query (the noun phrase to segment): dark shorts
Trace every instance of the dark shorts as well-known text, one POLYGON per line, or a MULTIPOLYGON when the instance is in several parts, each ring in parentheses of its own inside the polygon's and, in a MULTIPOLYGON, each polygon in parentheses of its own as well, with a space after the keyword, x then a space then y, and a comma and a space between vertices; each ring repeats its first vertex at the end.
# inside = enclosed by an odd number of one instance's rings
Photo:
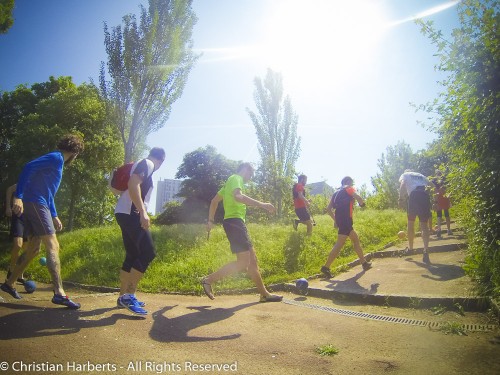
POLYGON ((417 215, 421 223, 428 221, 431 216, 431 206, 429 194, 423 189, 417 189, 411 192, 408 203, 408 221, 415 221, 417 215))
POLYGON ((230 246, 232 253, 238 253, 245 252, 251 250, 253 246, 248 234, 246 226, 243 220, 236 218, 231 218, 223 220, 223 227, 225 231, 230 244, 230 246))
MULTIPOLYGON (((438 218, 442 218, 442 216, 443 210, 439 209, 440 210, 436 210, 436 213, 438 218)), ((447 219, 449 216, 449 211, 448 209, 444 209, 444 215, 447 219)))
POLYGON ((300 207, 302 208, 297 208, 296 207, 295 212, 298 218, 302 221, 306 221, 311 220, 310 214, 309 213, 306 207, 300 207))
POLYGON ((348 236, 351 232, 353 229, 353 221, 351 217, 340 215, 336 215, 335 217, 336 223, 338 227, 338 234, 340 235, 344 235, 348 236))
POLYGON ((55 234, 56 231, 54 225, 52 216, 49 208, 43 205, 37 203, 29 202, 24 202, 24 207, 23 218, 24 222, 25 236, 29 238, 33 236, 37 237, 39 236, 50 235, 55 234))
POLYGON ((23 215, 19 216, 18 216, 13 213, 11 217, 10 236, 11 239, 18 238, 23 238, 24 241, 27 241, 27 238, 25 230, 24 221, 23 215))
POLYGON ((156 257, 156 254, 152 238, 150 231, 142 228, 140 223, 140 219, 139 215, 135 214, 130 215, 122 213, 116 213, 115 217, 121 229, 123 242, 126 254, 125 259, 122 265, 122 271, 129 272, 133 268, 144 274, 152 260, 156 257))

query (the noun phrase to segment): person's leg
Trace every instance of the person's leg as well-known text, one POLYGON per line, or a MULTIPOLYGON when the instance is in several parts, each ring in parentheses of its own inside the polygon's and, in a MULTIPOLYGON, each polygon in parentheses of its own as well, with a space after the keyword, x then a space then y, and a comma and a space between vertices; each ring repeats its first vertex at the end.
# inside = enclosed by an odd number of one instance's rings
POLYGON ((451 221, 448 208, 444 210, 444 214, 446 221, 447 228, 448 234, 449 235, 453 234, 452 233, 451 228, 451 221))
POLYGON ((324 265, 324 267, 329 268, 334 261, 338 256, 339 255, 341 250, 345 243, 348 236, 346 235, 339 234, 336 242, 332 248, 324 265))
POLYGON ((23 273, 26 268, 34 257, 39 253, 41 242, 41 237, 32 237, 28 243, 24 252, 20 254, 13 269, 11 269, 11 273, 9 277, 5 282, 9 287, 12 287, 14 283, 23 273))
POLYGON ((356 231, 352 230, 349 235, 349 237, 353 243, 353 247, 356 253, 362 264, 367 262, 366 261, 360 243, 360 241, 356 231))
POLYGON ((205 277, 205 279, 208 284, 212 284, 222 279, 234 274, 238 272, 248 271, 248 269, 250 262, 250 251, 246 251, 244 252, 236 253, 237 258, 236 261, 231 262, 224 265, 220 269, 213 273, 205 277))
MULTIPOLYGON (((13 269, 14 269, 23 247, 23 238, 21 237, 14 237, 12 243, 11 254, 11 258, 8 270, 10 274, 13 269)), ((23 279, 23 275, 21 274, 19 279, 23 279)))
POLYGON ((52 281, 55 294, 59 295, 64 296, 66 295, 63 288, 61 275, 60 272, 61 270, 59 254, 59 244, 57 238, 55 234, 47 235, 41 237, 43 243, 45 247, 47 256, 47 265, 52 281))
POLYGON ((441 237, 441 233, 442 217, 442 211, 440 208, 437 212, 437 237, 439 238, 441 237))
POLYGON ((413 219, 409 217, 408 220, 407 226, 408 240, 408 249, 411 251, 413 251, 413 247, 415 234, 415 226, 414 228, 415 223, 415 219, 413 219))
POLYGON ((312 235, 313 227, 313 225, 312 220, 307 220, 305 223, 307 227, 307 235, 312 235))

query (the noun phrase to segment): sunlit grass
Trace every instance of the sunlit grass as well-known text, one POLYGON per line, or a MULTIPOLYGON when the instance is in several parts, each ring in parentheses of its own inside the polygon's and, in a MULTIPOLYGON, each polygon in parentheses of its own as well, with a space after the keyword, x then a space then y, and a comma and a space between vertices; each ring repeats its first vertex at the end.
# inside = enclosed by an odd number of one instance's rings
MULTIPOLYGON (((199 278, 217 269, 226 263, 235 259, 230 251, 228 242, 222 227, 218 225, 212 231, 208 241, 204 225, 190 224, 186 225, 156 226, 151 229, 157 252, 157 256, 146 273, 140 284, 140 289, 145 292, 167 292, 200 293, 199 278)), ((305 235, 305 226, 301 225, 298 231, 294 231, 290 220, 290 225, 276 224, 248 224, 248 229, 258 256, 261 273, 266 284, 286 282, 302 277, 307 277, 318 273, 337 237, 331 218, 325 215, 315 217, 316 224, 311 238, 305 235)), ((124 251, 119 226, 113 226, 87 229, 62 234, 58 236, 61 247, 60 253, 63 279, 85 284, 119 287, 119 271, 124 258, 124 251)), ((385 244, 397 240, 397 232, 405 227, 406 217, 402 211, 388 210, 383 211, 367 210, 356 210, 354 227, 358 233, 365 253, 380 250, 385 244)), ((216 290, 248 288, 254 285, 245 275, 235 275, 220 282, 214 286, 216 290)), ((40 265, 36 258, 25 272, 32 279, 46 282, 50 280, 46 267, 40 265)), ((357 258, 351 244, 348 240, 342 252, 333 265, 332 270, 357 258)), ((0 260, 2 268, 7 267, 11 245, 4 242, 0 260)))

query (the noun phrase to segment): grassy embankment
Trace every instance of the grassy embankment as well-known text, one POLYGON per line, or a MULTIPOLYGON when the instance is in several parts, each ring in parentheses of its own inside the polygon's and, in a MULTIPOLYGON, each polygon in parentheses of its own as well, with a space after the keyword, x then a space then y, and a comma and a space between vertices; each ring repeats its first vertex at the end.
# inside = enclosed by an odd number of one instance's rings
MULTIPOLYGON (((208 241, 204 225, 186 225, 156 226, 151 230, 157 249, 157 257, 153 262, 140 284, 140 289, 145 292, 165 292, 200 293, 198 279, 234 259, 221 225, 214 228, 208 241)), ((330 217, 325 215, 315 217, 317 224, 311 237, 305 236, 305 226, 299 226, 298 233, 294 231, 291 224, 287 226, 280 224, 248 224, 248 229, 257 253, 262 274, 266 284, 291 281, 300 277, 306 277, 318 273, 337 237, 330 217)), ((85 284, 111 286, 115 287, 119 285, 118 274, 124 255, 119 227, 113 226, 80 230, 59 235, 63 279, 85 284)), ((386 244, 397 239, 397 232, 406 228, 406 217, 403 211, 392 210, 378 211, 372 210, 356 210, 354 226, 359 235, 365 253, 380 250, 386 244)), ((243 274, 222 281, 215 286, 216 290, 248 288, 254 286, 243 274)), ((46 282, 50 281, 47 269, 38 264, 37 257, 25 272, 27 276, 36 280, 46 282)), ((343 265, 357 258, 348 240, 339 259, 335 261, 332 269, 343 265)), ((7 268, 10 244, 3 242, 0 263, 3 269, 7 268)))

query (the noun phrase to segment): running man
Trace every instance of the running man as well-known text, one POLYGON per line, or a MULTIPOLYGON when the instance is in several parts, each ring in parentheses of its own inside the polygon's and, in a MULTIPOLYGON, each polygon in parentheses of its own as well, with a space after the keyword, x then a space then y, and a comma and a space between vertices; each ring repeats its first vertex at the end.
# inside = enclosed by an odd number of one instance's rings
POLYGON ((117 305, 124 307, 136 315, 147 315, 144 302, 138 301, 136 297, 137 287, 152 260, 157 256, 149 228, 151 224, 147 211, 147 207, 153 188, 152 173, 159 169, 165 158, 165 150, 156 147, 151 149, 148 157, 135 163, 132 168, 127 190, 121 194, 115 209, 115 217, 121 229, 123 242, 125 250, 125 258, 120 271, 120 295, 117 300, 117 305))
POLYGON ((305 186, 307 183, 307 176, 303 175, 298 176, 298 181, 293 187, 293 197, 295 212, 299 219, 300 220, 294 220, 293 226, 296 231, 299 223, 304 223, 307 227, 307 235, 311 235, 313 228, 313 224, 308 208, 311 202, 305 198, 305 186))
POLYGON ((354 181, 351 177, 347 176, 341 180, 342 187, 334 193, 327 208, 327 212, 332 218, 334 222, 334 227, 338 229, 338 236, 337 240, 328 256, 326 263, 321 267, 321 271, 326 277, 331 278, 333 277, 330 270, 331 265, 339 254, 348 237, 352 241, 354 249, 360 260, 363 270, 368 270, 373 266, 365 259, 357 233, 353 228, 353 207, 355 199, 361 207, 365 207, 365 203, 361 196, 357 193, 353 185, 354 181))
POLYGON ((275 207, 270 203, 264 203, 253 199, 243 194, 244 183, 249 181, 253 177, 254 169, 250 163, 242 163, 238 168, 237 173, 230 176, 224 185, 212 199, 209 211, 207 227, 209 233, 214 224, 214 216, 220 201, 223 201, 224 211, 224 216, 223 227, 229 241, 232 253, 236 255, 236 261, 231 262, 223 266, 217 271, 203 278, 201 282, 204 293, 212 300, 215 298, 212 289, 211 285, 216 282, 228 276, 238 272, 245 271, 255 284, 260 294, 260 302, 278 302, 282 300, 282 296, 274 295, 269 292, 264 285, 258 266, 257 257, 245 224, 246 210, 247 205, 260 207, 271 213, 275 213, 275 207))
POLYGON ((428 250, 430 233, 429 229, 428 222, 431 217, 431 207, 429 194, 426 189, 431 183, 424 175, 407 169, 400 177, 399 201, 399 205, 403 207, 405 194, 408 196, 407 216, 408 224, 407 228, 408 236, 408 249, 410 253, 413 252, 413 246, 415 234, 415 222, 417 215, 419 219, 424 247, 423 252, 423 262, 430 265, 430 260, 428 250))
MULTIPOLYGON (((11 270, 15 268, 16 263, 25 242, 27 242, 27 238, 25 234, 23 216, 19 216, 12 213, 12 208, 14 196, 17 187, 17 183, 9 187, 6 191, 6 216, 10 219, 11 223, 10 228, 10 238, 12 239, 11 258, 7 274, 7 278, 9 278, 11 274, 11 270)), ((25 280, 22 273, 16 281, 24 285, 25 280)))
POLYGON ((57 150, 42 156, 26 164, 21 172, 13 201, 12 212, 19 216, 23 214, 25 227, 29 240, 25 251, 18 258, 17 263, 10 276, 0 288, 16 299, 22 299, 13 286, 14 281, 18 279, 34 257, 39 253, 41 244, 44 244, 47 255, 47 266, 50 273, 54 289, 53 303, 66 306, 71 309, 80 309, 80 304, 72 301, 64 292, 60 270, 59 245, 55 232, 62 230, 62 224, 57 215, 54 199, 60 185, 64 166, 70 164, 84 149, 83 140, 77 135, 66 135, 58 143, 57 150))

